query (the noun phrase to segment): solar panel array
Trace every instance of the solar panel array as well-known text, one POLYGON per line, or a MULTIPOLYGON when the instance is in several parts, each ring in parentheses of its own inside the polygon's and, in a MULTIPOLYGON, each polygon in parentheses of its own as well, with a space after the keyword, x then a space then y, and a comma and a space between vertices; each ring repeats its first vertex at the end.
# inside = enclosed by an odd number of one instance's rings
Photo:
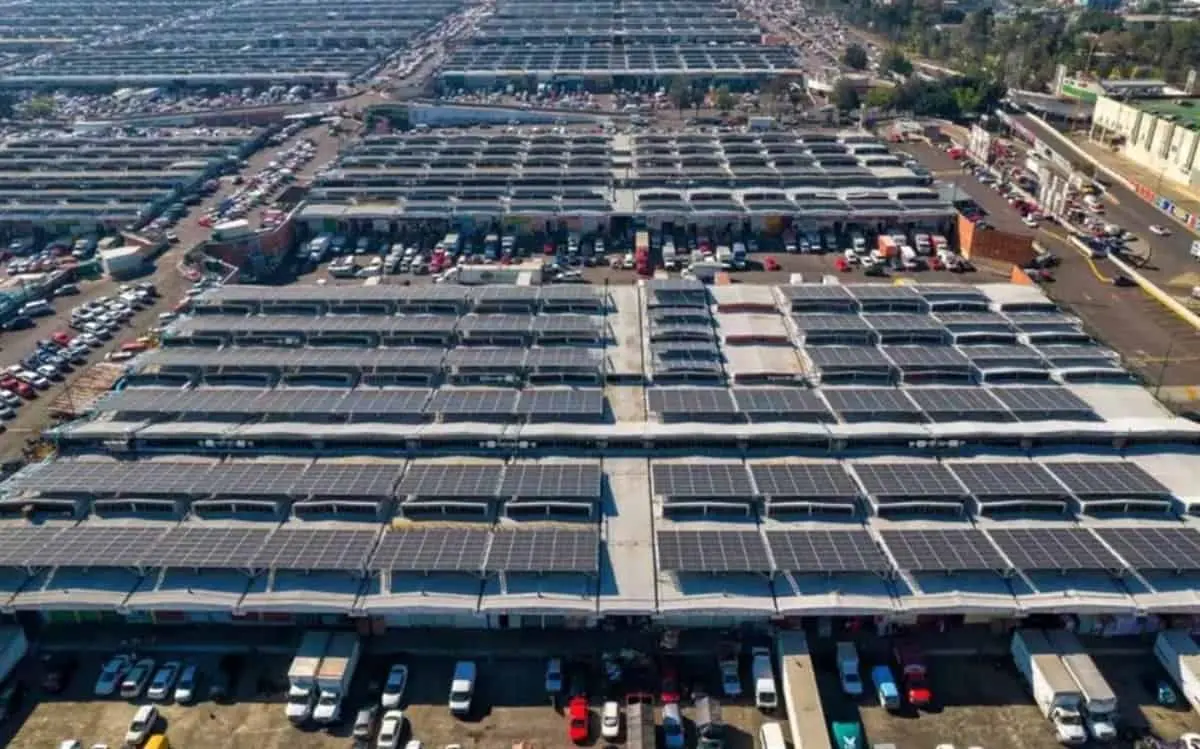
POLYGON ((1200 536, 1194 528, 1148 526, 1144 527, 1098 528, 1094 532, 1107 545, 1133 568, 1140 571, 1200 571, 1200 536))
POLYGON ((148 387, 133 387, 109 393, 94 408, 94 412, 194 418, 248 417, 288 417, 292 420, 428 420, 447 417, 478 417, 516 419, 555 417, 562 421, 595 420, 604 413, 606 401, 603 391, 598 388, 531 388, 519 391, 500 388, 443 388, 435 390, 419 388, 362 388, 347 390, 336 388, 283 388, 267 390, 222 387, 191 389, 148 387))
POLYGON ((884 573, 890 569, 886 559, 867 531, 863 530, 777 530, 766 533, 776 565, 780 570, 797 573, 884 573))
POLYGON ((1000 553, 980 531, 962 529, 931 529, 927 530, 881 530, 879 534, 899 569, 916 572, 1006 571, 1010 566, 1000 553))
POLYGON ((1005 528, 988 530, 988 534, 1016 569, 1024 571, 1056 571, 1079 570, 1084 571, 1117 570, 1123 566, 1117 558, 1100 544, 1090 532, 1081 528, 1005 528))

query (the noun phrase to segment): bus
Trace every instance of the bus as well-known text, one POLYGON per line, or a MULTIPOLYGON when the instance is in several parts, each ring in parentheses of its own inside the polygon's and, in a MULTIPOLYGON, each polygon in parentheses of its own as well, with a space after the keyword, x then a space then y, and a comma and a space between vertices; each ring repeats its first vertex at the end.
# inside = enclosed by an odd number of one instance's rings
POLYGON ((638 231, 636 235, 635 248, 635 267, 638 274, 644 276, 648 276, 652 275, 652 268, 650 260, 650 246, 649 233, 646 231, 638 231))

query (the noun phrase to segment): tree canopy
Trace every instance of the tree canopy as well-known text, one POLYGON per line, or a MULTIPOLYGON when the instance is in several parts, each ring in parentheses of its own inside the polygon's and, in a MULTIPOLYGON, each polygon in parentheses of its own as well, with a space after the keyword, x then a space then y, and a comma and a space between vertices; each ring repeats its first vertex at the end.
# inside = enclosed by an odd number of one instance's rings
POLYGON ((851 44, 846 47, 843 56, 843 63, 847 66, 855 70, 862 70, 866 69, 869 63, 869 58, 866 49, 860 45, 856 44, 851 44))

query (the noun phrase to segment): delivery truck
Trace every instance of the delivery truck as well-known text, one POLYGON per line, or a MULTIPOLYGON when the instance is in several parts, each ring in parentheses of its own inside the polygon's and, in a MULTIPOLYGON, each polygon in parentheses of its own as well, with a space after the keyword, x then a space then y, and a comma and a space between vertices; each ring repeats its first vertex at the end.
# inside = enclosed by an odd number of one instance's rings
POLYGON ((288 671, 289 687, 285 709, 288 719, 294 723, 304 723, 311 718, 317 695, 317 675, 331 638, 331 633, 323 631, 309 631, 304 634, 288 671))
POLYGON ((1189 633, 1183 630, 1174 629, 1161 631, 1156 637, 1154 649, 1155 656, 1179 688, 1183 695, 1196 711, 1200 711, 1200 649, 1189 633))
POLYGON ((1053 723, 1057 740, 1064 745, 1072 746, 1084 744, 1088 740, 1081 713, 1083 699, 1079 689, 1063 664, 1061 659, 1042 631, 1038 630, 1018 630, 1013 635, 1010 652, 1016 666, 1030 688, 1036 703, 1044 716, 1053 723))
POLYGON ((313 721, 324 724, 336 723, 340 719, 343 700, 347 693, 359 660, 361 647, 358 636, 354 633, 347 632, 333 634, 318 671, 316 681, 319 696, 313 711, 313 721))
POLYGON ((1061 657, 1064 665, 1082 694, 1086 728, 1094 739, 1102 743, 1116 740, 1116 724, 1118 703, 1117 696, 1092 659, 1086 652, 1075 633, 1064 630, 1047 631, 1047 637, 1061 657))

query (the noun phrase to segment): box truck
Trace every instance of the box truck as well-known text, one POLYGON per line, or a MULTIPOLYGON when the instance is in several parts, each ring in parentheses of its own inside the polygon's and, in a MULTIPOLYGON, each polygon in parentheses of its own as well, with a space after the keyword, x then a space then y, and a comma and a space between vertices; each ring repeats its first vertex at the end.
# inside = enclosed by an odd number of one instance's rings
POLYGON ((360 657, 360 644, 358 635, 347 632, 333 635, 318 671, 316 681, 319 697, 313 711, 314 722, 325 724, 335 723, 340 719, 343 699, 347 693, 360 657))
POLYGON ((1183 695, 1196 711, 1200 711, 1200 649, 1188 632, 1182 630, 1164 630, 1157 635, 1154 648, 1155 656, 1180 689, 1183 695))
POLYGON ((1057 740, 1064 745, 1079 745, 1085 743, 1088 737, 1081 716, 1082 695, 1057 654, 1041 630, 1019 630, 1013 634, 1010 653, 1017 668, 1031 689, 1035 701, 1044 716, 1054 724, 1057 740))
POLYGON ((778 705, 778 699, 772 662, 769 648, 761 647, 756 647, 751 650, 752 662, 752 675, 754 687, 755 703, 760 710, 774 710, 778 705))
POLYGON ((1075 633, 1063 630, 1047 631, 1047 637, 1058 652, 1068 672, 1074 680, 1082 695, 1087 729, 1095 740, 1103 742, 1116 740, 1116 724, 1118 703, 1117 696, 1092 659, 1086 652, 1075 633))
POLYGON ((288 670, 289 687, 285 709, 288 719, 295 723, 304 723, 311 717, 317 694, 317 675, 331 638, 331 632, 311 631, 304 634, 299 647, 288 670))

